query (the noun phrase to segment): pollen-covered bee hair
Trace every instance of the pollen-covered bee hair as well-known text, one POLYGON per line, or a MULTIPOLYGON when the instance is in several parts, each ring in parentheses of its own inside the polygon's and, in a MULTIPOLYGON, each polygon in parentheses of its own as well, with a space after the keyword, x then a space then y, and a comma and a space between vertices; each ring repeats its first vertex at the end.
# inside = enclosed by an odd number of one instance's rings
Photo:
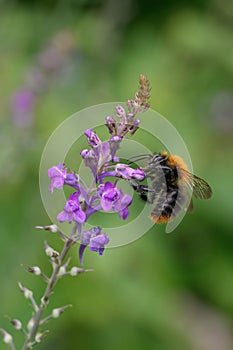
POLYGON ((130 183, 134 190, 139 193, 142 199, 152 204, 152 209, 150 217, 155 223, 166 223, 177 216, 181 210, 188 210, 190 213, 193 209, 193 203, 191 197, 192 193, 196 198, 207 199, 212 196, 212 192, 211 188, 206 181, 189 172, 186 164, 179 156, 171 155, 164 151, 165 152, 156 153, 152 155, 145 155, 137 157, 134 161, 142 160, 142 159, 146 160, 146 164, 144 168, 142 168, 145 173, 148 180, 150 180, 150 186, 146 186, 133 181, 130 183), (188 208, 186 208, 187 198, 190 199, 188 208))

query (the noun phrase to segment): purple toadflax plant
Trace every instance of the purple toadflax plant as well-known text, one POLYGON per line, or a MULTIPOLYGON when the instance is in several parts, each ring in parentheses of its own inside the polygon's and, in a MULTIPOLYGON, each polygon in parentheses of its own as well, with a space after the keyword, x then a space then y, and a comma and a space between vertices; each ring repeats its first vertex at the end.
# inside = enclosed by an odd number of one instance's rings
MULTIPOLYGON (((109 236, 98 226, 85 230, 85 224, 91 215, 100 210, 107 212, 112 211, 118 213, 119 217, 126 221, 129 215, 129 208, 132 202, 132 197, 118 188, 118 179, 122 178, 126 181, 144 181, 145 173, 140 169, 134 169, 126 164, 120 163, 116 154, 123 139, 126 135, 133 135, 138 129, 140 120, 136 118, 137 114, 144 112, 150 107, 148 101, 150 94, 149 82, 144 75, 140 75, 139 83, 141 87, 132 100, 127 100, 127 112, 122 106, 117 105, 115 111, 116 117, 107 116, 105 125, 107 126, 110 136, 108 141, 101 141, 97 134, 90 128, 84 131, 89 147, 80 152, 86 166, 91 170, 93 177, 92 184, 88 188, 77 174, 67 169, 64 164, 55 165, 48 170, 48 176, 51 181, 49 190, 52 194, 54 190, 62 190, 64 186, 70 186, 72 192, 57 217, 58 221, 62 223, 66 221, 73 226, 68 237, 60 231, 56 225, 44 226, 37 226, 37 228, 47 230, 53 233, 57 233, 64 243, 61 253, 57 252, 45 242, 44 248, 52 266, 52 272, 50 277, 46 276, 38 266, 25 268, 35 275, 39 275, 46 281, 46 287, 39 305, 34 298, 33 292, 19 283, 19 287, 25 298, 30 300, 33 310, 32 315, 25 328, 19 319, 11 319, 12 326, 23 333, 25 339, 21 350, 31 349, 43 340, 48 331, 41 331, 42 326, 53 318, 58 318, 70 305, 63 306, 55 309, 47 316, 43 316, 54 288, 59 279, 67 275, 76 276, 81 273, 92 271, 84 268, 84 252, 87 247, 93 252, 103 255, 106 246, 109 242, 109 236), (74 266, 70 267, 70 258, 66 259, 71 247, 79 242, 79 262, 81 267, 74 266), (113 182, 108 181, 109 177, 113 178, 113 182)), ((0 328, 5 343, 9 345, 12 350, 16 350, 12 335, 0 328)))

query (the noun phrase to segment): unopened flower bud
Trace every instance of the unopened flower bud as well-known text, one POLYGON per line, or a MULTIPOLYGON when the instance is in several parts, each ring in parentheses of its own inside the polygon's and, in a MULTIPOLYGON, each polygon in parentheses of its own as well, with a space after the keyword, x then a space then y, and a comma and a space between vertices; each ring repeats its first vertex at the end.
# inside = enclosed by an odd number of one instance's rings
POLYGON ((65 266, 61 266, 58 273, 58 277, 61 277, 65 275, 66 274, 66 270, 65 266))
POLYGON ((117 143, 121 142, 122 139, 123 138, 118 135, 115 136, 113 136, 110 138, 110 142, 115 143, 117 143))
POLYGON ((106 119, 106 126, 107 126, 110 133, 111 134, 115 133, 117 128, 116 124, 116 120, 112 117, 108 116, 104 119, 106 119))
POLYGON ((32 298, 33 294, 33 292, 27 288, 21 285, 23 284, 19 283, 18 283, 20 290, 24 295, 26 299, 28 299, 32 298))
POLYGON ((45 338, 49 331, 47 330, 42 333, 40 332, 35 335, 35 339, 36 343, 39 343, 45 338))
POLYGON ((116 114, 116 116, 120 118, 124 118, 126 117, 126 113, 124 109, 121 105, 117 105, 115 108, 116 114))
POLYGON ((35 335, 35 339, 36 343, 40 343, 41 342, 43 338, 43 334, 42 333, 38 333, 35 335))
POLYGON ((3 329, 0 329, 1 334, 3 335, 3 339, 4 343, 9 344, 11 344, 13 341, 13 339, 11 335, 3 329))
POLYGON ((34 319, 32 319, 34 318, 30 319, 27 325, 27 329, 30 331, 33 327, 35 323, 34 319))
POLYGON ((53 249, 46 243, 48 242, 45 242, 44 247, 46 255, 50 257, 53 251, 53 249))
POLYGON ((60 316, 61 312, 59 308, 55 308, 57 309, 53 309, 52 313, 52 317, 54 318, 58 318, 60 316))
POLYGON ((37 266, 33 266, 35 267, 29 267, 27 268, 29 272, 33 273, 35 275, 40 275, 41 273, 41 269, 37 266))
POLYGON ((10 321, 14 327, 15 329, 20 330, 22 329, 22 325, 21 321, 20 321, 16 319, 11 319, 10 321))
POLYGON ((52 318, 57 318, 64 312, 66 308, 73 306, 71 305, 68 305, 58 308, 53 309, 52 314, 51 313, 52 318))
POLYGON ((33 295, 33 292, 31 290, 27 289, 25 289, 24 294, 26 298, 26 299, 30 299, 33 295))
POLYGON ((52 248, 47 244, 47 243, 46 241, 44 247, 46 255, 51 258, 57 258, 59 255, 59 253, 52 248))
POLYGON ((53 233, 55 233, 59 232, 59 230, 57 226, 58 225, 52 224, 54 225, 41 226, 37 226, 34 228, 47 230, 53 233))
POLYGON ((51 258, 56 259, 59 255, 60 254, 56 251, 54 249, 51 255, 51 258))
POLYGON ((116 120, 112 117, 110 116, 108 116, 105 118, 107 123, 110 124, 111 123, 112 124, 116 124, 116 120))
POLYGON ((49 300, 47 296, 41 298, 41 302, 43 305, 44 306, 48 304, 49 302, 49 300))
POLYGON ((70 271, 70 275, 73 277, 76 276, 84 270, 82 269, 81 269, 75 266, 73 266, 70 271))
POLYGON ((88 142, 92 147, 96 147, 100 145, 101 143, 101 141, 95 132, 92 131, 92 129, 86 129, 84 133, 87 137, 88 142))
POLYGON ((53 225, 48 226, 48 229, 53 233, 57 233, 59 231, 57 225, 53 224, 53 225))
POLYGON ((134 134, 138 129, 139 127, 136 125, 132 125, 129 127, 129 131, 131 135, 135 135, 134 134))

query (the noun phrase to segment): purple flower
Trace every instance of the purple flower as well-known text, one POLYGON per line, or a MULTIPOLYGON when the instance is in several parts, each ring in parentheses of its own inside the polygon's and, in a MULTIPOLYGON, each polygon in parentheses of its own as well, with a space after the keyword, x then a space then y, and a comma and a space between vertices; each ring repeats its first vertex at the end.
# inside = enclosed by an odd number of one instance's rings
POLYGON ((67 221, 70 223, 73 221, 78 222, 76 223, 81 223, 85 222, 86 218, 86 216, 85 212, 81 209, 79 199, 80 193, 76 192, 69 196, 69 198, 64 207, 64 210, 60 213, 59 213, 57 217, 58 221, 62 222, 67 221))
POLYGON ((103 252, 105 248, 105 245, 109 243, 109 238, 105 233, 92 237, 90 240, 90 249, 91 251, 95 251, 99 253, 99 255, 103 255, 103 252))
POLYGON ((67 173, 66 176, 65 180, 65 184, 75 188, 78 188, 77 183, 79 179, 79 178, 78 174, 71 173, 67 173))
POLYGON ((125 164, 117 164, 115 168, 116 176, 127 180, 134 179, 139 180, 137 181, 142 181, 144 180, 146 176, 144 172, 144 171, 139 168, 135 169, 129 167, 125 164))
POLYGON ((73 173, 67 173, 66 169, 64 168, 64 164, 59 164, 56 166, 51 167, 48 171, 48 175, 51 179, 51 183, 49 189, 52 193, 55 187, 56 188, 60 190, 63 188, 64 184, 68 185, 78 190, 79 190, 78 179, 78 175, 73 173))
POLYGON ((101 198, 100 202, 101 206, 104 211, 111 211, 109 210, 117 211, 119 215, 123 220, 127 219, 128 215, 129 215, 128 206, 131 205, 132 201, 132 197, 131 196, 127 194, 123 194, 123 193, 120 189, 116 187, 116 182, 113 184, 109 182, 106 182, 106 183, 99 186, 98 193, 101 198))
POLYGON ((64 164, 59 164, 56 166, 54 166, 49 169, 48 170, 48 177, 50 177, 51 181, 51 183, 49 189, 50 192, 53 192, 53 189, 56 188, 60 190, 61 189, 62 189, 65 182, 66 174, 66 169, 64 168, 64 164))
POLYGON ((130 206, 132 202, 132 197, 130 195, 126 194, 122 194, 122 196, 115 202, 114 207, 115 210, 118 211, 119 216, 124 220, 126 220, 128 218, 129 214, 128 206, 130 206))
POLYGON ((107 181, 105 184, 99 186, 98 193, 101 198, 101 206, 104 211, 110 211, 112 208, 113 210, 114 202, 118 199, 119 199, 121 195, 121 191, 116 187, 116 181, 113 185, 112 183, 107 181))
POLYGON ((99 253, 99 255, 103 255, 104 250, 109 241, 109 237, 104 233, 101 233, 101 227, 93 227, 92 229, 88 230, 82 232, 81 240, 81 244, 79 250, 79 257, 81 265, 83 265, 83 255, 85 248, 89 245, 91 251, 95 251, 99 253))

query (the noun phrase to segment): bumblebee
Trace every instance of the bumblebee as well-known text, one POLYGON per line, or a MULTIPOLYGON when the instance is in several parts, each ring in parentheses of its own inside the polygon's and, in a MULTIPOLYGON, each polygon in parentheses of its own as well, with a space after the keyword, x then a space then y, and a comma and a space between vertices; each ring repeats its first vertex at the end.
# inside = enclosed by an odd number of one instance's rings
POLYGON ((191 191, 196 198, 207 199, 212 196, 212 190, 206 181, 197 176, 190 173, 184 161, 178 156, 174 155, 170 155, 166 152, 161 152, 153 155, 146 155, 140 158, 138 156, 138 160, 146 158, 146 165, 143 169, 150 182, 150 187, 145 186, 131 181, 131 185, 144 201, 147 201, 152 204, 152 209, 150 217, 155 223, 166 223, 176 217, 180 211, 186 209, 190 212, 192 212, 193 208, 192 198, 187 209, 185 207, 191 191))

